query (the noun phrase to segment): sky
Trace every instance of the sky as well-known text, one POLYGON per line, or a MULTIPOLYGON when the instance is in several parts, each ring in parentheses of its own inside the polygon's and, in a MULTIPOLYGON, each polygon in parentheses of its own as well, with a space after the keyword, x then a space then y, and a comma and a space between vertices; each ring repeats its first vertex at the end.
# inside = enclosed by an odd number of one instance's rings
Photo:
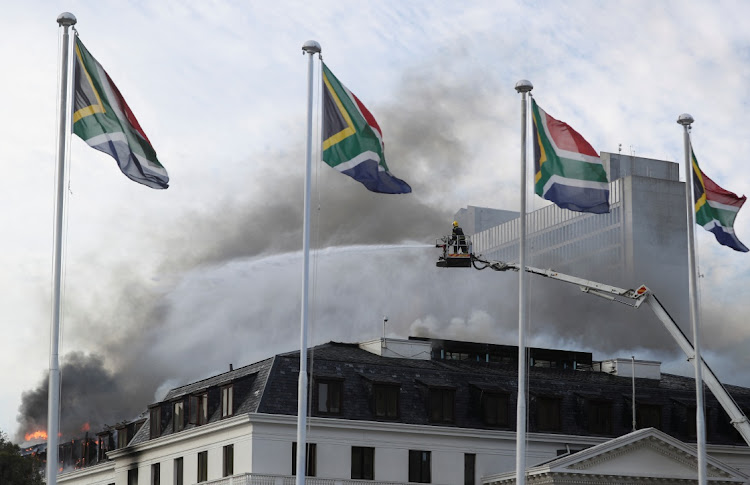
MULTIPOLYGON (((532 2, 528 1, 236 2, 220 1, 32 1, 6 4, 6 39, 0 48, 6 66, 0 80, 0 162, 5 167, 0 182, 0 336, 0 429, 17 443, 46 421, 46 377, 49 366, 59 34, 56 17, 67 10, 76 16, 79 38, 113 78, 172 178, 168 190, 153 190, 127 180, 111 158, 71 138, 66 198, 62 343, 63 433, 72 437, 89 421, 93 430, 135 417, 171 388, 299 347, 308 59, 300 49, 307 39, 320 42, 325 63, 368 107, 382 127, 389 169, 413 187, 410 195, 377 195, 320 163, 313 164, 310 345, 333 341, 354 342, 381 337, 385 315, 389 337, 423 334, 512 345, 517 342, 513 276, 435 269, 435 238, 449 231, 454 212, 469 205, 519 210, 520 97, 513 88, 521 78, 533 82, 535 99, 551 116, 569 123, 598 150, 683 163, 683 131, 676 118, 687 111, 695 118, 691 140, 704 171, 729 191, 750 195, 750 176, 742 153, 750 153, 750 140, 743 113, 750 104, 750 33, 745 24, 750 5, 739 1, 532 2)), ((722 381, 750 387, 749 256, 721 247, 704 229, 696 228, 704 356, 722 381)), ((584 302, 576 290, 551 290, 532 281, 532 291, 556 293, 560 305, 581 306, 592 319, 574 323, 557 318, 562 307, 531 311, 530 346, 590 351, 596 359, 631 357, 664 362, 663 370, 690 376, 691 369, 664 331, 634 319, 618 332, 595 322, 604 304, 584 302)), ((734 224, 739 239, 750 244, 750 208, 745 207, 734 224)), ((530 210, 547 205, 541 198, 529 197, 530 210)), ((317 114, 312 132, 320 134, 317 114)))

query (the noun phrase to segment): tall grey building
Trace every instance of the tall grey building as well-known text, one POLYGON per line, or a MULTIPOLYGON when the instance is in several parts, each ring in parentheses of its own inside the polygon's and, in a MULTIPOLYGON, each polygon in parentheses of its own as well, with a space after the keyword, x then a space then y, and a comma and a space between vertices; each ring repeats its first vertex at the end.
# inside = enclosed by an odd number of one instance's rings
MULTIPOLYGON (((679 165, 671 162, 603 152, 601 158, 610 178, 610 214, 592 214, 569 211, 552 204, 527 214, 527 265, 543 268, 549 268, 619 286, 635 287, 646 283, 657 295, 666 297, 667 306, 678 315, 685 315, 684 304, 687 293, 687 246, 685 200, 685 184, 679 181, 679 165)), ((455 216, 472 240, 474 253, 488 259, 518 262, 519 213, 470 206, 458 211, 455 216)))

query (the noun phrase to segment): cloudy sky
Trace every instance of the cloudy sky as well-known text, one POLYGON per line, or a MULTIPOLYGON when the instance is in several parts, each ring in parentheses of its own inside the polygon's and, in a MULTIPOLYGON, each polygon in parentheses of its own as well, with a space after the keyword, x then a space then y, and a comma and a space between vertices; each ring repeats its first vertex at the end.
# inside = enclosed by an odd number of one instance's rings
MULTIPOLYGON (((59 35, 56 17, 65 10, 76 14, 80 39, 114 79, 172 177, 168 191, 153 190, 126 180, 111 158, 72 138, 67 199, 63 339, 63 429, 70 436, 89 420, 94 428, 135 417, 169 388, 298 347, 307 64, 300 47, 310 38, 320 42, 326 64, 371 110, 383 129, 389 168, 414 188, 412 195, 379 196, 316 162, 313 174, 311 344, 329 341, 358 341, 380 336, 384 314, 392 337, 430 331, 442 337, 516 343, 512 275, 436 270, 434 238, 448 230, 455 210, 470 205, 518 210, 520 98, 513 88, 518 79, 532 80, 536 100, 549 114, 574 126, 598 150, 682 162, 682 128, 674 122, 683 111, 694 116, 693 145, 704 169, 717 183, 739 194, 750 194, 750 177, 744 154, 750 153, 750 139, 743 112, 750 104, 750 35, 745 22, 750 6, 743 2, 664 1, 594 2, 435 1, 331 2, 124 1, 35 1, 6 4, 5 41, 0 44, 5 67, 0 78, 0 103, 5 111, 0 132, 0 225, 2 232, 0 259, 0 429, 18 441, 46 420, 46 373, 48 369, 59 35)), ((721 247, 703 229, 697 229, 706 357, 723 381, 748 386, 750 256, 721 247)), ((572 328, 532 311, 531 345, 593 351, 595 359, 627 357, 662 360, 670 371, 687 374, 691 371, 661 328, 643 327, 616 340, 607 329, 572 328)), ((742 210, 735 226, 740 239, 750 244, 750 208, 742 210)), ((534 196, 530 209, 546 205, 534 196)), ((578 297, 575 288, 560 301, 578 297)))

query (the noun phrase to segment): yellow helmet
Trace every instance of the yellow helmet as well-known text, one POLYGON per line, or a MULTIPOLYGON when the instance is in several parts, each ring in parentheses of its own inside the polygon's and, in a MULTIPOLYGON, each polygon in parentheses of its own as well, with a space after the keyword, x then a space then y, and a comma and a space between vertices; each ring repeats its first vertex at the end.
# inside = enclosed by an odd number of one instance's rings
POLYGON ((458 221, 453 221, 453 225, 454 227, 458 227, 459 223, 458 225, 458 221))

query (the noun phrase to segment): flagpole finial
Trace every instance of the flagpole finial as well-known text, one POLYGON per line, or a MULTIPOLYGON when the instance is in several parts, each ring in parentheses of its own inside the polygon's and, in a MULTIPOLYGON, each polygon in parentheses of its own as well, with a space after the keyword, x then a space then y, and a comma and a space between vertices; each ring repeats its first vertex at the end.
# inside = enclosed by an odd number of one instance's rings
POLYGON ((57 18, 57 23, 61 26, 67 27, 77 24, 77 19, 73 14, 69 12, 62 12, 57 18))
POLYGON ((678 116, 677 123, 684 126, 688 126, 692 124, 694 121, 694 119, 690 114, 684 113, 678 116))
POLYGON ((533 84, 529 81, 524 79, 517 82, 515 86, 516 91, 520 93, 525 93, 530 92, 533 88, 533 84))
POLYGON ((310 54, 320 53, 322 49, 320 45, 317 41, 313 40, 308 40, 303 44, 302 49, 305 53, 310 54))

